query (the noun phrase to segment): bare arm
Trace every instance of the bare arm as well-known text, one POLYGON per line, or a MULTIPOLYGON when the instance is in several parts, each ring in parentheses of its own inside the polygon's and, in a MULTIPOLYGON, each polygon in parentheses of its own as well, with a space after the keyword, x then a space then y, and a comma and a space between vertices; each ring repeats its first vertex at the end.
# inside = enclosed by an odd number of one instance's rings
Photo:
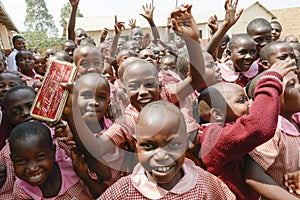
POLYGON ((237 12, 236 11, 238 0, 237 0, 234 2, 231 1, 233 0, 226 0, 225 5, 225 11, 226 11, 224 23, 223 23, 213 36, 208 45, 206 50, 212 55, 215 55, 215 52, 219 44, 226 33, 237 21, 240 17, 243 11, 243 9, 242 9, 237 12))
POLYGON ((110 51, 110 55, 111 57, 115 57, 115 55, 117 48, 119 38, 122 32, 122 27, 124 30, 125 26, 124 28, 124 22, 118 22, 117 20, 117 16, 115 16, 115 26, 114 24, 115 32, 115 36, 114 36, 110 51))
POLYGON ((173 25, 173 28, 177 35, 183 38, 187 46, 188 51, 190 60, 190 65, 189 72, 187 77, 184 81, 180 82, 177 88, 177 94, 179 99, 183 99, 193 92, 196 89, 204 82, 205 72, 205 68, 203 56, 201 46, 199 40, 199 33, 197 25, 191 13, 191 9, 192 5, 185 4, 174 10, 171 14, 171 21, 173 25))
POLYGON ((71 9, 70 18, 69 16, 68 31, 68 38, 69 40, 73 40, 74 42, 75 38, 75 28, 76 14, 78 6, 80 0, 69 0, 70 3, 72 8, 71 9))
POLYGON ((257 192, 263 196, 269 199, 276 200, 284 200, 288 199, 290 200, 294 200, 298 199, 298 198, 294 196, 281 187, 268 175, 266 173, 262 167, 258 164, 249 156, 248 156, 244 173, 244 179, 247 184, 257 192))
POLYGON ((74 139, 76 141, 76 145, 83 151, 83 153, 95 158, 100 161, 103 161, 102 156, 109 152, 114 152, 115 146, 113 142, 109 137, 104 134, 99 137, 100 138, 95 139, 95 137, 86 124, 82 118, 82 116, 79 110, 77 102, 78 94, 73 84, 69 84, 63 85, 62 86, 68 89, 71 93, 69 96, 63 112, 64 115, 68 123, 74 139))
POLYGON ((152 33, 154 37, 154 41, 152 41, 156 44, 157 43, 157 39, 160 39, 160 36, 157 28, 154 22, 153 17, 153 12, 155 8, 150 2, 149 6, 148 4, 143 5, 144 13, 145 14, 139 14, 142 16, 148 21, 152 30, 152 33))

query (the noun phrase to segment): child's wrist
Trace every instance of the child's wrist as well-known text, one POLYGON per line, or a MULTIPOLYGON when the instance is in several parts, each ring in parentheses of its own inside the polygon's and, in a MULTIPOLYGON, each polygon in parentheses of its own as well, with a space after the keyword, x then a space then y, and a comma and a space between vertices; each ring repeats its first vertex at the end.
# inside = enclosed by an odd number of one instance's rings
POLYGON ((268 78, 273 78, 277 80, 281 83, 283 82, 283 78, 281 74, 275 71, 268 71, 265 73, 264 74, 261 78, 261 79, 268 78))

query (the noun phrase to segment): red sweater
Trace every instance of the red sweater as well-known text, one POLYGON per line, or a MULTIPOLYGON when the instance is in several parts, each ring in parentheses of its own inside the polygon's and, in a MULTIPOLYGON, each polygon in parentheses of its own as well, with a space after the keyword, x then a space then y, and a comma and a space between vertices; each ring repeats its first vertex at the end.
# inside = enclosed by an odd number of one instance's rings
POLYGON ((204 130, 201 148, 201 156, 204 163, 207 167, 208 171, 222 179, 235 194, 237 199, 248 200, 258 199, 259 195, 244 182, 243 175, 243 170, 245 162, 245 157, 251 150, 272 138, 275 132, 280 108, 280 101, 279 97, 282 91, 282 76, 276 72, 267 72, 258 82, 255 91, 255 100, 249 110, 249 113, 242 116, 234 122, 229 123, 225 123, 223 127, 219 124, 213 124, 209 126, 204 130))

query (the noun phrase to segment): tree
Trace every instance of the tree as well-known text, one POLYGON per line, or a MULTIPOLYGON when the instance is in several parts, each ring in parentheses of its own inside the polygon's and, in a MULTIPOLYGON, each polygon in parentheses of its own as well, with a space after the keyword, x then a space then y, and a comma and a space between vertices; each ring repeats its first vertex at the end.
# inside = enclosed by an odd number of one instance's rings
MULTIPOLYGON (((71 4, 68 2, 64 4, 63 8, 61 8, 61 12, 60 17, 61 18, 60 23, 61 26, 64 27, 65 18, 68 18, 70 14, 71 10, 71 4)), ((76 16, 77 17, 83 17, 83 15, 80 11, 80 9, 77 9, 76 16)))
POLYGON ((48 13, 48 10, 44 0, 25 0, 26 6, 27 4, 26 13, 27 13, 25 19, 24 24, 27 28, 27 32, 35 32, 35 31, 39 32, 43 32, 50 36, 57 36, 58 30, 55 25, 52 15, 48 13))

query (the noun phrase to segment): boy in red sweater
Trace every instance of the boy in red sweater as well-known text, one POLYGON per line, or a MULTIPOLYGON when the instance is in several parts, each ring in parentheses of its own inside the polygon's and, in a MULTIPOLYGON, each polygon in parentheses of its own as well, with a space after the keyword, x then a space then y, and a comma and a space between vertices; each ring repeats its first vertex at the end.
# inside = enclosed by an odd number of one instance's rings
POLYGON ((255 94, 255 100, 250 108, 248 99, 241 86, 231 83, 219 83, 204 90, 199 97, 199 110, 204 109, 209 110, 210 116, 210 121, 212 124, 205 129, 202 137, 201 156, 204 163, 207 167, 207 170, 222 179, 236 195, 238 199, 258 199, 259 195, 252 190, 244 181, 242 176, 242 172, 244 165, 246 155, 257 146, 272 138, 275 132, 279 111, 280 104, 279 99, 282 89, 282 77, 296 68, 290 66, 295 62, 291 61, 289 62, 279 62, 273 65, 272 68, 261 77, 256 87, 255 94))

